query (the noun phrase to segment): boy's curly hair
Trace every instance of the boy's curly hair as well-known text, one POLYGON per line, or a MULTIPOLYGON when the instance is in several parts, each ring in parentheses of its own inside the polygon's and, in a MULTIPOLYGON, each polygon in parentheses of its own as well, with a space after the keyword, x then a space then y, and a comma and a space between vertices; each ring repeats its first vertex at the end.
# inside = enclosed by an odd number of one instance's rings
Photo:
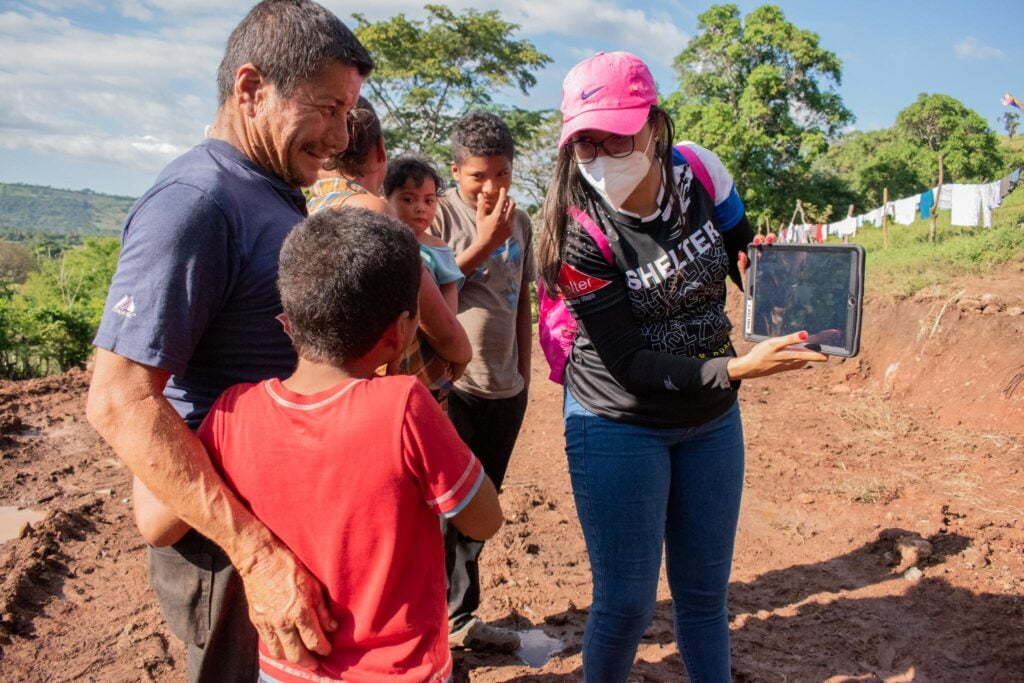
POLYGON ((410 231, 397 221, 383 214, 362 208, 346 207, 340 209, 318 212, 299 223, 289 234, 281 248, 278 282, 282 305, 289 322, 294 346, 299 356, 307 360, 339 366, 348 360, 366 355, 375 345, 389 325, 404 311, 416 313, 421 264, 418 243, 410 231))
POLYGON ((452 152, 454 163, 460 166, 468 157, 488 157, 502 155, 506 156, 510 162, 514 160, 515 146, 514 140, 508 125, 498 116, 489 112, 477 111, 463 116, 454 126, 452 136, 452 152))

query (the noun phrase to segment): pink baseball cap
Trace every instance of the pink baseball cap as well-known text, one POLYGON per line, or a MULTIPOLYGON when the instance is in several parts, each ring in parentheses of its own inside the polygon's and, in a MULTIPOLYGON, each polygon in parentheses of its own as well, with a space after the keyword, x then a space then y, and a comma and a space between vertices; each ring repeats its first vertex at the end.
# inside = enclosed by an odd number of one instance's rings
POLYGON ((621 135, 633 135, 641 129, 646 121, 651 106, 657 104, 658 98, 653 78, 647 66, 635 55, 621 52, 600 52, 573 67, 564 80, 562 106, 563 124, 559 146, 564 145, 569 138, 581 130, 594 129, 621 135))

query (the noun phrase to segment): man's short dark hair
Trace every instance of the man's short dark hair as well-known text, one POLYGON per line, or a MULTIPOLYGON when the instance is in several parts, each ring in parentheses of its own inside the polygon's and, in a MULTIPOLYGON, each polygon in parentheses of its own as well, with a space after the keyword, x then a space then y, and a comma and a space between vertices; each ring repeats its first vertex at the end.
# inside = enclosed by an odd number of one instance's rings
POLYGON ((345 150, 326 160, 323 164, 323 169, 327 171, 337 171, 350 177, 359 177, 363 175, 370 154, 377 149, 378 143, 383 136, 381 124, 373 106, 365 97, 360 96, 355 107, 348 112, 349 143, 345 150))
POLYGON ((502 155, 506 156, 510 162, 514 160, 514 140, 508 125, 498 116, 489 112, 471 112, 460 119, 454 126, 452 136, 452 153, 455 164, 460 166, 468 157, 488 157, 502 155))
POLYGON ((443 182, 440 176, 431 163, 425 159, 413 156, 403 156, 389 162, 383 185, 383 192, 385 196, 389 196, 394 192, 403 188, 408 180, 412 179, 417 188, 421 187, 426 179, 432 179, 435 186, 435 191, 439 193, 443 191, 443 182))
POLYGON ((237 70, 246 63, 253 63, 284 97, 289 96, 297 85, 309 79, 332 62, 353 66, 363 78, 374 68, 373 60, 366 49, 347 26, 331 12, 311 0, 264 0, 252 8, 230 35, 217 76, 219 102, 222 106, 231 95, 237 70))
POLYGON ((365 209, 350 207, 318 212, 297 225, 284 242, 280 254, 278 285, 284 311, 288 318, 294 345, 299 356, 307 360, 339 366, 348 360, 364 356, 373 348, 389 325, 404 311, 416 312, 421 266, 418 242, 410 231, 397 221, 383 214, 365 209))

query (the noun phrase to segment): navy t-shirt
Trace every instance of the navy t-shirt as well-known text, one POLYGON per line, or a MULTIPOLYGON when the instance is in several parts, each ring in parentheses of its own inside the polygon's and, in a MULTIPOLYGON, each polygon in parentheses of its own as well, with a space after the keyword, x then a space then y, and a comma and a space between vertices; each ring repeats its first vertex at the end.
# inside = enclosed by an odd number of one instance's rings
POLYGON ((287 376, 295 367, 297 357, 280 321, 282 311, 276 282, 280 247, 292 228, 307 215, 303 194, 254 163, 225 141, 207 140, 172 162, 128 213, 123 230, 122 249, 94 345, 124 357, 171 373, 164 395, 192 429, 197 427, 221 392, 233 384, 287 376))

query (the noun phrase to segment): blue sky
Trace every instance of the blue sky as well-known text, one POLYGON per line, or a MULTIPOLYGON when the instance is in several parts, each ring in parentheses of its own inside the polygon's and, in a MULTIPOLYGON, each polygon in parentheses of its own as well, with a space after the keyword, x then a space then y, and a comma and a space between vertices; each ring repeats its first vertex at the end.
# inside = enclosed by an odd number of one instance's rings
MULTIPOLYGON (((215 110, 214 75, 226 37, 249 6, 237 0, 0 0, 0 181, 24 182, 129 195, 141 194, 168 160, 199 141, 215 110)), ((944 0, 835 2, 783 0, 777 3, 792 23, 819 34, 823 46, 839 55, 843 63, 842 97, 857 118, 855 128, 867 130, 891 126, 897 113, 923 92, 951 94, 982 115, 994 127, 1003 110, 998 98, 1006 91, 1024 97, 1023 3, 969 3, 944 0)), ((663 93, 676 87, 671 61, 696 31, 697 17, 711 2, 596 0, 524 0, 510 4, 493 0, 454 0, 452 8, 500 9, 505 17, 521 25, 521 34, 554 58, 528 97, 508 92, 507 101, 529 108, 555 108, 559 104, 561 79, 572 64, 595 51, 623 49, 636 53, 650 64, 663 93)), ((376 0, 372 3, 327 0, 323 3, 347 21, 354 10, 377 20, 403 11, 410 17, 422 16, 422 1, 376 0)), ((738 1, 743 14, 763 3, 738 1)))

